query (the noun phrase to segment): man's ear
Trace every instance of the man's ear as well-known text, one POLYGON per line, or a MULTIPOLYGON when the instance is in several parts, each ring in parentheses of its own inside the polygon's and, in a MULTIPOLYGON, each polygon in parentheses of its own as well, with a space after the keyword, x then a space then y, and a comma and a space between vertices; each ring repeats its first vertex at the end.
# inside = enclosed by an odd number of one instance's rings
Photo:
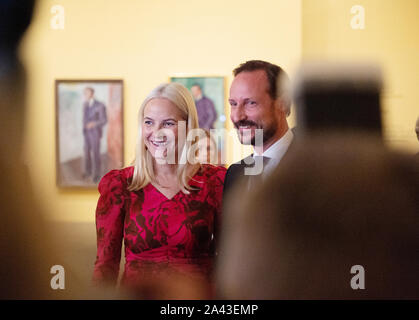
POLYGON ((289 116, 290 113, 289 102, 286 97, 279 97, 275 100, 275 104, 276 110, 277 110, 282 113, 285 117, 289 116))

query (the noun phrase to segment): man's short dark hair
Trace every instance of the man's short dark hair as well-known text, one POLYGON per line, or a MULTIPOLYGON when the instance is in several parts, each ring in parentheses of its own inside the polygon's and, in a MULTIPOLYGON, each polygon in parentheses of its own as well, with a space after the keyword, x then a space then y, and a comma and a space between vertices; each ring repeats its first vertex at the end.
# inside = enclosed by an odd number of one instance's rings
POLYGON ((286 73, 283 69, 276 65, 265 61, 259 60, 251 60, 241 64, 240 66, 233 70, 234 77, 235 76, 242 72, 249 72, 259 70, 264 70, 267 76, 269 87, 268 92, 272 99, 275 100, 278 98, 278 90, 281 88, 278 88, 278 78, 285 76, 286 80, 288 77, 286 73))

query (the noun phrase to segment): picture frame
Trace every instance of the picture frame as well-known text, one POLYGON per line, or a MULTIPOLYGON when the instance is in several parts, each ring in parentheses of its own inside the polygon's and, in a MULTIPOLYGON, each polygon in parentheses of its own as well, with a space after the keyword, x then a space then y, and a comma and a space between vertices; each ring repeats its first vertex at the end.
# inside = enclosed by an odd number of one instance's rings
POLYGON ((84 79, 80 80, 58 79, 55 82, 56 135, 56 181, 58 187, 67 188, 75 187, 84 188, 96 188, 102 176, 111 170, 122 168, 124 164, 123 110, 123 80, 119 79, 101 80, 84 79))
POLYGON ((216 144, 218 156, 216 157, 217 161, 213 164, 225 165, 226 139, 226 105, 225 101, 226 85, 226 79, 224 76, 192 75, 174 75, 169 77, 169 82, 177 82, 185 86, 191 93, 194 99, 198 114, 200 128, 212 131, 211 129, 216 129, 217 133, 217 136, 214 135, 213 140, 216 144))

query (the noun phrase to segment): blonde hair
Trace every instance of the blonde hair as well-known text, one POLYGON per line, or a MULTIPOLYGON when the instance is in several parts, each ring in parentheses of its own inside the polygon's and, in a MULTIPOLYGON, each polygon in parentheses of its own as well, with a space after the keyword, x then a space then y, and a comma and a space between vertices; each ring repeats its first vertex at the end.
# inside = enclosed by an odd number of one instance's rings
MULTIPOLYGON (((151 91, 142 104, 139 111, 138 120, 138 132, 136 150, 136 156, 134 162, 134 172, 132 180, 127 190, 134 191, 138 190, 155 180, 152 155, 147 151, 142 134, 142 125, 144 117, 144 110, 149 101, 157 98, 169 100, 180 110, 186 121, 186 137, 189 131, 199 128, 197 111, 195 105, 194 100, 190 92, 183 85, 174 82, 170 83, 165 83, 161 84, 151 91)), ((184 163, 177 163, 177 174, 178 182, 182 192, 189 194, 190 187, 187 181, 200 169, 200 164, 192 164, 187 161, 184 163)), ((186 154, 188 151, 186 140, 183 148, 177 146, 182 150, 182 154, 186 154)))
MULTIPOLYGON (((218 165, 219 165, 218 160, 218 152, 217 143, 213 136, 212 134, 211 136, 210 130, 206 129, 202 129, 202 130, 204 134, 205 135, 199 136, 199 140, 203 139, 207 139, 210 145, 209 164, 218 165)), ((208 159, 208 155, 207 153, 207 157, 208 159)))

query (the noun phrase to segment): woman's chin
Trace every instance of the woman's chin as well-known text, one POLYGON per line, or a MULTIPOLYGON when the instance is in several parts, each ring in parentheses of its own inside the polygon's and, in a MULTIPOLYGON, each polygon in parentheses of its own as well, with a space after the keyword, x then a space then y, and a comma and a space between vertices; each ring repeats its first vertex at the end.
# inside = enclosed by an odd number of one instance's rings
POLYGON ((158 150, 154 150, 150 152, 151 156, 155 159, 157 160, 158 159, 162 160, 167 158, 167 152, 165 149, 164 151, 158 150))
POLYGON ((175 154, 169 154, 168 156, 168 152, 167 149, 163 150, 152 150, 148 149, 148 150, 155 161, 159 164, 176 164, 176 158, 175 154))

